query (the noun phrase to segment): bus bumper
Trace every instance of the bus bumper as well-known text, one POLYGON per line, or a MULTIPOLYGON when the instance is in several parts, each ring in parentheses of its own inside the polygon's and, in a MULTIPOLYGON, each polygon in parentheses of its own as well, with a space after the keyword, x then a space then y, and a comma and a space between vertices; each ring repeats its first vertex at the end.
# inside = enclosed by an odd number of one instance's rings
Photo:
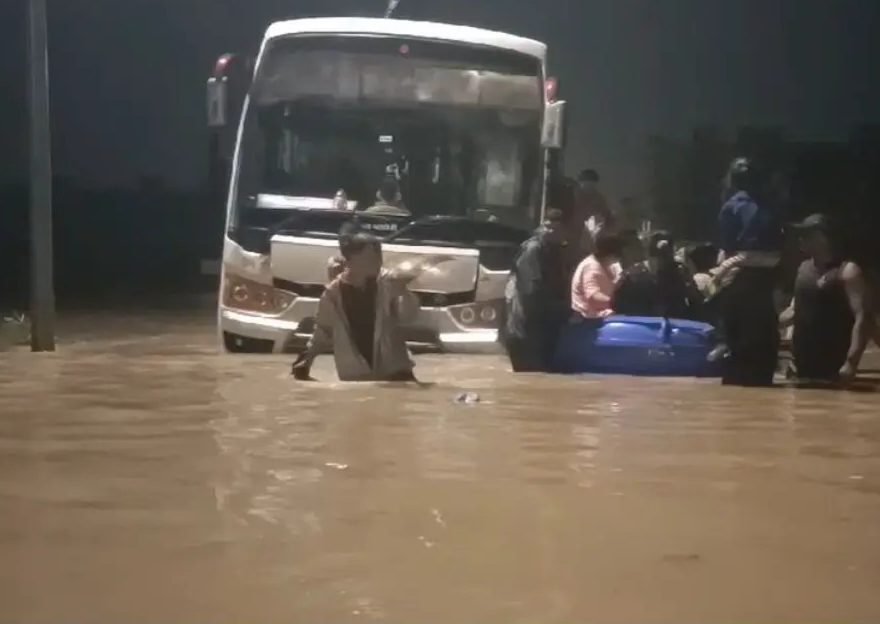
MULTIPOLYGON (((294 352, 303 348, 311 334, 318 303, 317 299, 298 298, 285 315, 275 317, 262 315, 221 307, 219 317, 221 339, 227 351, 238 352, 279 353, 294 352)), ((416 321, 405 329, 411 346, 432 348, 451 353, 501 353, 501 348, 497 341, 497 329, 465 329, 455 322, 449 308, 422 308, 416 321)))

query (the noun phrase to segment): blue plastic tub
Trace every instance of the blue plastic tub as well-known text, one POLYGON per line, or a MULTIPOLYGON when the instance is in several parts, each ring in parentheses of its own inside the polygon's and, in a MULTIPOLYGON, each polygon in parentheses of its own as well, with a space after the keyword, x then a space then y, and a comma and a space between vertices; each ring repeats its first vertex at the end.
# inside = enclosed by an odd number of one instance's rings
POLYGON ((707 356, 718 343, 714 327, 708 324, 684 320, 647 317, 612 316, 601 320, 586 320, 581 323, 568 325, 563 331, 556 351, 555 368, 560 373, 589 373, 652 376, 668 376, 713 377, 721 375, 720 364, 708 362, 707 356))

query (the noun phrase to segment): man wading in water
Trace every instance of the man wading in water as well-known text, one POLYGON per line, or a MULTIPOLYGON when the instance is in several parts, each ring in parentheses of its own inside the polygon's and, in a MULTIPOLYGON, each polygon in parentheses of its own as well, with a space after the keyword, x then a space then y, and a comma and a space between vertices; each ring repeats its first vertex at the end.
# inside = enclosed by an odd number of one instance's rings
POLYGON ((553 186, 552 207, 547 210, 543 226, 523 243, 514 261, 505 292, 505 311, 499 332, 499 339, 506 349, 514 372, 541 372, 550 370, 558 336, 570 313, 568 259, 566 245, 570 239, 567 224, 571 224, 570 215, 574 199, 568 186, 562 184, 553 186))
POLYGON ((319 353, 333 352, 338 376, 341 381, 414 381, 413 366, 401 326, 407 320, 415 317, 419 309, 418 299, 408 290, 408 285, 416 276, 417 272, 390 271, 382 269, 382 253, 380 241, 370 234, 346 228, 340 236, 340 249, 344 262, 341 272, 327 287, 320 300, 314 333, 305 353, 301 355, 293 365, 292 373, 298 380, 310 380, 311 365, 319 353))
POLYGON ((873 321, 868 300, 868 288, 861 267, 854 262, 846 260, 835 229, 825 215, 814 214, 795 226, 801 233, 801 246, 808 258, 800 265, 795 284, 794 298, 790 308, 781 315, 780 321, 783 326, 794 324, 792 351, 798 378, 808 380, 849 382, 855 377, 860 361, 873 330, 873 321))

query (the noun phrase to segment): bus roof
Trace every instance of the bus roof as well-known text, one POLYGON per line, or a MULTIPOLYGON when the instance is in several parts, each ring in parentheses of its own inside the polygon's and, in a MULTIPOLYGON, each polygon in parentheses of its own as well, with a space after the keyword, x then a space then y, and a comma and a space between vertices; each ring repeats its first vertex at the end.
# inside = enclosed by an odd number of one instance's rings
POLYGON ((492 47, 516 51, 537 58, 543 63, 546 59, 546 45, 534 40, 500 32, 466 26, 453 25, 430 22, 374 18, 345 18, 315 18, 292 20, 273 23, 266 33, 266 40, 287 36, 302 34, 374 34, 455 42, 492 47))

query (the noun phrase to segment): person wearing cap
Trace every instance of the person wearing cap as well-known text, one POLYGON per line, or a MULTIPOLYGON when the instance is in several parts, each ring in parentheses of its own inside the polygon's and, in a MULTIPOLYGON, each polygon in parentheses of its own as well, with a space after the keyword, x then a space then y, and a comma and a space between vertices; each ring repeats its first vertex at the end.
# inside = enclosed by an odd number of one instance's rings
POLYGON ((795 371, 798 378, 808 380, 849 382, 854 378, 873 329, 873 321, 868 300, 868 288, 862 269, 856 262, 846 259, 840 241, 839 230, 825 214, 813 214, 794 226, 798 232, 802 251, 808 256, 798 268, 792 304, 779 318, 782 325, 793 325, 792 349, 795 371))
POLYGON ((547 209, 543 226, 521 245, 505 289, 505 309, 499 332, 499 340, 507 351, 514 372, 538 372, 550 370, 559 334, 570 313, 569 290, 570 276, 567 246, 572 237, 568 215, 574 202, 573 193, 566 193, 565 187, 555 187, 553 195, 555 205, 547 209))
POLYGON ((731 164, 725 179, 723 203, 718 222, 721 269, 728 279, 724 282, 720 303, 720 322, 726 338, 727 350, 723 383, 730 385, 755 386, 772 386, 778 356, 779 336, 774 296, 783 240, 781 221, 765 197, 765 178, 748 158, 737 158, 731 164))
POLYGON ((411 216, 410 211, 404 206, 399 184, 396 178, 387 175, 381 184, 376 196, 377 202, 366 210, 366 213, 393 216, 411 216))

